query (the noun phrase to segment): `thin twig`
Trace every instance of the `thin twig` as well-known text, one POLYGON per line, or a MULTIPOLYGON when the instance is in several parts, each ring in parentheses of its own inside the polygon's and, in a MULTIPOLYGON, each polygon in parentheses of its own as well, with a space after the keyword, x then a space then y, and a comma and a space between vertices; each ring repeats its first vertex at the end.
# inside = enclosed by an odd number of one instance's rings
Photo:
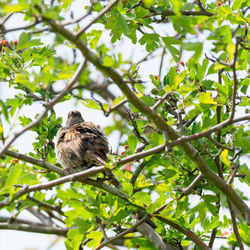
POLYGON ((216 62, 217 62, 222 65, 229 67, 231 67, 231 64, 224 62, 218 59, 217 58, 213 59, 207 56, 206 52, 205 54, 205 57, 210 61, 215 63, 216 62))
MULTIPOLYGON (((213 16, 216 14, 206 11, 202 10, 198 11, 193 11, 181 10, 180 13, 185 16, 206 16, 211 17, 209 16, 213 16)), ((166 11, 162 11, 150 8, 150 13, 144 18, 151 17, 158 15, 165 17, 169 16, 173 16, 177 14, 175 12, 170 10, 166 11)))
POLYGON ((235 49, 234 58, 233 62, 231 66, 233 73, 233 82, 234 82, 233 86, 232 101, 232 105, 230 117, 230 118, 228 119, 233 120, 235 114, 236 102, 237 86, 238 88, 237 81, 236 66, 238 51, 238 47, 241 40, 238 36, 236 39, 236 44, 235 49))
POLYGON ((126 230, 116 236, 111 238, 107 241, 102 242, 99 246, 94 249, 97 250, 98 250, 110 243, 114 242, 115 240, 119 239, 125 235, 134 231, 134 230, 148 219, 150 218, 149 214, 146 215, 135 224, 133 226, 126 230))
POLYGON ((176 113, 177 113, 178 123, 179 121, 178 125, 180 129, 182 135, 185 135, 185 132, 183 124, 182 115, 184 113, 183 110, 177 110, 176 113))
POLYGON ((145 145, 149 145, 149 143, 147 139, 145 137, 141 136, 138 130, 138 127, 136 121, 134 120, 134 116, 132 112, 130 110, 126 111, 128 112, 128 117, 131 122, 133 127, 133 131, 136 136, 139 140, 141 142, 145 145))
POLYGON ((163 65, 164 59, 166 48, 167 47, 163 47, 163 51, 162 52, 160 64, 159 71, 159 76, 161 80, 161 78, 162 69, 163 65))
POLYGON ((78 37, 83 33, 91 26, 101 17, 113 7, 119 0, 114 0, 114 1, 110 3, 104 8, 99 13, 92 21, 88 23, 89 24, 79 30, 76 34, 76 37, 78 37))
POLYGON ((1 17, 0 21, 0 25, 2 25, 15 13, 13 12, 9 12, 11 13, 7 13, 5 16, 1 17))
POLYGON ((197 177, 193 180, 189 186, 181 190, 181 194, 182 193, 180 197, 177 199, 181 199, 184 196, 186 196, 193 190, 203 177, 203 174, 200 172, 197 177))
MULTIPOLYGON (((216 227, 212 229, 211 235, 209 240, 209 244, 208 245, 211 250, 213 248, 214 240, 215 240, 218 229, 218 227, 216 227)), ((219 215, 221 205, 220 200, 220 194, 215 195, 217 196, 218 200, 216 202, 216 206, 218 209, 217 214, 219 215)))
POLYGON ((0 216, 0 222, 3 222, 11 224, 11 223, 24 224, 35 226, 44 226, 44 224, 43 223, 31 221, 23 219, 19 219, 12 217, 14 216, 10 217, 4 216, 0 216))
POLYGON ((144 168, 146 164, 146 163, 144 160, 136 169, 131 178, 129 182, 134 186, 137 179, 140 174, 144 168))
POLYGON ((126 13, 128 13, 132 11, 132 9, 133 9, 141 5, 141 1, 137 2, 139 3, 136 3, 130 7, 131 8, 127 10, 126 13))
POLYGON ((28 195, 27 198, 28 199, 34 202, 35 203, 37 203, 39 207, 43 207, 47 209, 55 211, 60 214, 63 215, 64 215, 63 211, 57 206, 53 206, 48 203, 44 202, 34 198, 35 197, 32 197, 28 195))
POLYGON ((200 1, 202 0, 197 0, 197 2, 201 10, 206 11, 204 7, 202 2, 200 1))
POLYGON ((152 108, 154 110, 155 110, 165 101, 163 100, 167 100, 165 99, 170 95, 175 94, 172 92, 166 92, 154 105, 152 108))
POLYGON ((28 211, 34 216, 41 221, 44 225, 49 226, 50 226, 54 227, 55 225, 56 224, 52 221, 51 217, 49 217, 40 212, 39 210, 33 207, 29 207, 25 209, 28 211))
POLYGON ((214 144, 218 147, 222 149, 227 149, 229 151, 233 152, 234 150, 233 146, 232 148, 230 148, 228 147, 223 144, 220 143, 212 138, 211 135, 208 135, 207 138, 214 144))
POLYGON ((118 103, 114 105, 109 107, 107 111, 108 115, 109 114, 115 110, 116 110, 122 106, 129 101, 126 99, 125 99, 123 100, 118 103))
POLYGON ((229 209, 231 216, 233 227, 233 231, 237 240, 238 246, 239 244, 239 249, 242 250, 244 250, 244 247, 239 233, 237 225, 235 213, 232 205, 229 199, 227 199, 229 209))
POLYGON ((3 34, 4 33, 5 34, 7 33, 16 31, 21 30, 26 30, 32 27, 33 27, 38 24, 42 22, 37 20, 33 22, 27 25, 26 25, 19 27, 12 28, 4 30, 3 34))
POLYGON ((232 184, 233 180, 237 173, 240 166, 238 163, 234 163, 233 166, 233 171, 229 178, 227 182, 228 184, 232 184))
POLYGON ((96 221, 99 226, 99 227, 101 230, 103 234, 104 242, 108 241, 109 239, 106 233, 103 225, 100 219, 100 217, 99 219, 96 215, 95 219, 96 217, 96 221))
POLYGON ((70 25, 77 23, 78 23, 84 19, 91 14, 92 11, 95 3, 99 1, 94 1, 91 5, 86 13, 78 18, 63 22, 60 23, 61 26, 65 26, 70 25))

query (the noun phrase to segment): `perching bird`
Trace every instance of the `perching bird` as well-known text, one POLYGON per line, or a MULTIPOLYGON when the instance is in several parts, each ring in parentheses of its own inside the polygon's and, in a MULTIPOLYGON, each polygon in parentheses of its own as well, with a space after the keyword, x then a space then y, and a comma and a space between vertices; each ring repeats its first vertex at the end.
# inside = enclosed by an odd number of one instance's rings
POLYGON ((74 110, 69 112, 67 121, 65 127, 60 128, 56 136, 56 154, 58 162, 66 169, 71 173, 78 172, 84 170, 93 166, 97 166, 104 165, 106 161, 109 150, 108 142, 103 131, 97 126, 91 122, 85 122, 81 115, 79 111, 74 110))

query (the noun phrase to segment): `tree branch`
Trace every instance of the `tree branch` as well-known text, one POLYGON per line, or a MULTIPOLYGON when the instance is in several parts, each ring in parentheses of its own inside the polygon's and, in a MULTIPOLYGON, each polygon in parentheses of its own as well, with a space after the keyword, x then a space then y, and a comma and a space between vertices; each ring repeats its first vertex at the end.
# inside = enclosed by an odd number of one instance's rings
POLYGON ((12 12, 8 13, 4 16, 2 18, 1 16, 0 22, 0 26, 4 24, 14 13, 12 12))
POLYGON ((21 224, 25 224, 35 226, 46 226, 42 223, 36 222, 23 219, 19 219, 11 217, 1 216, 0 217, 0 222, 4 222, 10 224, 16 222, 14 223, 21 224))
POLYGON ((67 174, 62 168, 56 167, 56 166, 49 163, 45 161, 34 158, 20 153, 9 150, 6 150, 5 155, 7 155, 21 160, 25 162, 27 162, 46 169, 50 171, 52 171, 60 175, 67 175, 67 174))
POLYGON ((181 196, 177 199, 181 199, 184 196, 188 195, 193 190, 203 177, 203 174, 200 172, 198 176, 193 180, 189 186, 181 190, 181 196))
POLYGON ((42 207, 46 209, 55 211, 60 214, 63 215, 64 215, 63 211, 58 207, 50 205, 51 204, 35 199, 34 197, 28 196, 27 195, 27 199, 28 199, 37 204, 38 204, 38 207, 42 207))
MULTIPOLYGON (((206 11, 207 10, 193 11, 181 10, 180 13, 185 16, 206 16, 210 17, 215 15, 216 14, 206 11)), ((165 17, 169 16, 173 16, 177 14, 175 12, 170 10, 166 11, 162 11, 153 9, 150 9, 150 13, 145 17, 151 17, 159 15, 165 17)))
POLYGON ((45 226, 24 225, 24 224, 13 223, 9 224, 10 223, 5 223, 1 222, 0 225, 0 229, 9 230, 14 230, 30 232, 34 233, 53 234, 62 236, 67 237, 67 235, 68 229, 59 228, 55 227, 45 226))

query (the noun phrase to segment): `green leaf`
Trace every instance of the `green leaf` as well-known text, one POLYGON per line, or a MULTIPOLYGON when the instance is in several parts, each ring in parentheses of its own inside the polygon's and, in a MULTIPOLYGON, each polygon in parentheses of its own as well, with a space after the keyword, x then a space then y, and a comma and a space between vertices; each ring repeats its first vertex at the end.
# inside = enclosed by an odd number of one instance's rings
POLYGON ((178 16, 181 16, 180 9, 182 5, 182 1, 180 0, 170 0, 171 3, 174 11, 178 18, 178 16))
POLYGON ((148 8, 152 6, 154 4, 155 0, 143 0, 144 5, 148 8))
POLYGON ((115 66, 115 62, 111 56, 106 56, 103 60, 103 65, 107 67, 114 67, 115 66))
POLYGON ((250 106, 250 98, 246 97, 248 96, 243 96, 242 98, 242 102, 238 105, 241 106, 250 106))
POLYGON ((26 48, 28 40, 28 34, 24 32, 23 31, 19 37, 17 45, 17 49, 20 50, 26 48))
POLYGON ((214 195, 203 195, 202 198, 208 202, 217 202, 218 201, 218 197, 214 195))
POLYGON ((124 17, 121 13, 116 10, 113 10, 112 15, 108 21, 105 26, 106 29, 111 29, 111 33, 110 34, 112 37, 111 42, 113 43, 121 39, 121 35, 124 34, 127 36, 129 35, 129 28, 126 21, 124 17))
POLYGON ((10 169, 6 183, 5 188, 5 189, 10 188, 13 184, 17 184, 17 180, 20 175, 22 170, 19 164, 15 164, 11 166, 10 169))
POLYGON ((147 15, 148 15, 150 11, 147 9, 146 9, 139 5, 136 9, 135 7, 135 13, 137 18, 143 18, 147 15))
POLYGON ((109 219, 110 223, 115 222, 119 222, 126 218, 131 212, 132 211, 128 210, 125 206, 125 208, 119 208, 110 219, 110 221, 109 219))
POLYGON ((137 139, 134 133, 130 134, 128 137, 128 141, 129 151, 131 154, 135 152, 136 147, 137 143, 137 139))
POLYGON ((71 243, 74 250, 78 250, 82 240, 83 236, 83 232, 80 231, 79 228, 73 228, 75 229, 70 229, 67 235, 70 240, 71 238, 71 243))
POLYGON ((166 47, 171 54, 175 61, 178 62, 178 61, 180 57, 180 50, 173 46, 174 45, 178 45, 180 44, 180 40, 179 40, 174 37, 162 37, 163 42, 164 42, 166 47))
POLYGON ((31 47, 40 45, 44 44, 40 42, 40 39, 35 39, 28 41, 28 42, 26 46, 26 48, 27 48, 31 47))
POLYGON ((151 201, 151 196, 148 194, 144 192, 138 192, 133 195, 133 197, 137 200, 141 202, 146 205, 147 205, 151 204, 152 200, 151 201))
POLYGON ((4 116, 6 121, 9 123, 9 117, 7 108, 5 104, 2 100, 0 100, 1 112, 2 112, 4 116))
POLYGON ((165 178, 166 176, 167 179, 170 178, 174 177, 177 173, 175 170, 171 169, 164 169, 162 172, 165 178))
POLYGON ((19 178, 18 179, 18 184, 20 184, 33 185, 38 183, 37 178, 37 176, 33 174, 29 173, 23 175, 19 178))
POLYGON ((100 30, 93 30, 87 34, 88 36, 93 37, 93 38, 89 40, 90 47, 91 49, 95 49, 102 34, 102 31, 100 30))
POLYGON ((233 1, 232 11, 233 10, 234 11, 240 9, 240 7, 241 7, 243 3, 247 3, 247 0, 235 0, 237 1, 233 1))
POLYGON ((242 148, 244 153, 249 153, 250 151, 250 131, 244 131, 242 127, 237 131, 237 132, 235 136, 235 146, 238 146, 242 148))
POLYGON ((189 42, 187 43, 182 43, 181 48, 185 50, 192 51, 194 51, 195 52, 193 56, 192 56, 195 61, 198 61, 201 56, 203 49, 203 43, 198 43, 200 42, 194 43, 189 42))
POLYGON ((127 194, 131 196, 133 192, 133 185, 131 183, 127 182, 126 181, 123 185, 123 191, 127 194))
POLYGON ((142 36, 142 37, 139 41, 140 44, 142 45, 146 44, 146 49, 148 52, 153 51, 158 48, 160 40, 159 39, 159 35, 157 34, 147 34, 147 33, 142 36))
POLYGON ((32 91, 34 91, 38 88, 37 87, 33 82, 32 83, 28 77, 28 75, 24 73, 17 73, 15 78, 15 82, 16 82, 20 84, 21 84, 26 87, 32 91))

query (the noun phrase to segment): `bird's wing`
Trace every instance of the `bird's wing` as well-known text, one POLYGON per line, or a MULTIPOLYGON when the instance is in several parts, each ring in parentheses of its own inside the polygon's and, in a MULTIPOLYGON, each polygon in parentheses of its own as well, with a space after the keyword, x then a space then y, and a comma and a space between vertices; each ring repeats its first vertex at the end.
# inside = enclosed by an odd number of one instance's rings
POLYGON ((64 140, 64 137, 68 129, 65 127, 61 127, 58 131, 56 137, 56 145, 64 140))
POLYGON ((85 162, 89 163, 90 162, 97 165, 101 165, 105 162, 107 157, 106 155, 109 151, 108 142, 103 132, 96 126, 90 122, 83 122, 74 125, 68 129, 64 137, 64 141, 67 146, 67 149, 75 153, 78 159, 80 159, 85 162))

